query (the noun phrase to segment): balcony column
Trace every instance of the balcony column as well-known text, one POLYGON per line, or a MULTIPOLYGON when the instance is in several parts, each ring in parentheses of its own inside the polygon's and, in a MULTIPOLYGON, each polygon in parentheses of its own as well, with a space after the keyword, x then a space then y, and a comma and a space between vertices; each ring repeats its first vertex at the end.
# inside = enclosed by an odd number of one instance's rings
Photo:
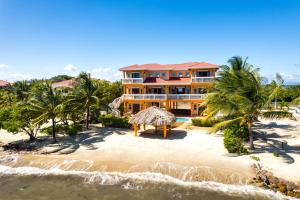
POLYGON ((169 87, 167 84, 165 87, 165 92, 167 96, 166 103, 165 101, 166 105, 166 110, 169 111, 169 102, 168 97, 169 91, 169 87))

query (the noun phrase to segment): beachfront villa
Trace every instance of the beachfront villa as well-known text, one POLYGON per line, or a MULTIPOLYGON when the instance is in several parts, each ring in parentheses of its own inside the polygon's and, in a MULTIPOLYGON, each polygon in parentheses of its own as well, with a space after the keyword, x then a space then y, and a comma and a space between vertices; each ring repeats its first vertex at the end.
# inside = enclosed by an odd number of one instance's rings
POLYGON ((75 84, 75 80, 71 79, 69 80, 65 80, 52 83, 52 84, 53 89, 57 89, 56 90, 58 89, 67 88, 73 88, 75 84))
POLYGON ((6 81, 0 80, 0 90, 2 88, 6 88, 10 86, 10 83, 6 81))
POLYGON ((202 105, 205 99, 205 95, 207 91, 207 88, 212 87, 212 82, 216 76, 216 71, 219 69, 217 65, 205 62, 189 62, 191 63, 175 64, 153 64, 133 65, 119 69, 123 72, 122 84, 124 93, 122 97, 122 101, 124 105, 124 113, 130 113, 134 114, 142 110, 151 106, 156 106, 169 111, 177 115, 194 116, 199 115, 203 108, 202 105))

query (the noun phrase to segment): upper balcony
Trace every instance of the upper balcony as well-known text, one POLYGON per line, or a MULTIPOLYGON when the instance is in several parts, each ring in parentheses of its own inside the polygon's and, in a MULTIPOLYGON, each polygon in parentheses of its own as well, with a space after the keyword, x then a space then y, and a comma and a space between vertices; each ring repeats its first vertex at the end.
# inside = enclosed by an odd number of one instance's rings
POLYGON ((122 81, 123 84, 142 84, 143 82, 143 78, 123 78, 122 81))
POLYGON ((144 83, 148 85, 154 84, 157 85, 159 84, 164 85, 188 85, 192 83, 210 83, 216 78, 212 76, 210 77, 170 77, 170 79, 169 80, 165 80, 159 77, 148 77, 144 80, 143 78, 123 78, 122 81, 123 84, 142 84, 144 83))

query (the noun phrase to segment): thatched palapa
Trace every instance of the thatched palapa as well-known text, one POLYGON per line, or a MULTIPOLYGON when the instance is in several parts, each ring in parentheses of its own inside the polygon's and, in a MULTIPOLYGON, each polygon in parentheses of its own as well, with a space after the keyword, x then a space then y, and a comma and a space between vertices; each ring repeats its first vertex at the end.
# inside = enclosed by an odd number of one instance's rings
POLYGON ((133 124, 134 125, 135 135, 137 135, 137 125, 152 125, 156 127, 164 126, 164 138, 166 138, 166 130, 167 126, 168 126, 170 130, 172 124, 175 123, 176 119, 174 115, 174 114, 154 106, 153 106, 139 112, 130 118, 129 123, 133 124))

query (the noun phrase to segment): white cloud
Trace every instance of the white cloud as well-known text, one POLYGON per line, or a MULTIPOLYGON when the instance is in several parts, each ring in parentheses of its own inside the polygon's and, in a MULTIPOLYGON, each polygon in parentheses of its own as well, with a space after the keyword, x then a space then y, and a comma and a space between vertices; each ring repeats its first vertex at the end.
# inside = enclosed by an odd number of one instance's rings
POLYGON ((23 74, 14 73, 9 75, 15 80, 28 80, 32 78, 28 75, 24 74, 23 74))
POLYGON ((11 73, 10 72, 3 74, 1 72, 0 76, 0 80, 4 80, 6 81, 13 82, 23 80, 30 80, 32 77, 28 75, 24 74, 16 73, 11 73))
POLYGON ((4 64, 0 64, 0 69, 3 68, 8 68, 8 65, 4 64))
POLYGON ((293 74, 279 73, 283 78, 285 80, 300 80, 300 75, 298 74, 293 74))
POLYGON ((111 68, 107 67, 102 67, 98 68, 95 68, 90 71, 92 77, 99 79, 103 79, 107 80, 112 81, 120 80, 122 76, 122 73, 116 69, 111 68))
POLYGON ((77 71, 77 67, 71 64, 68 64, 64 67, 64 71, 69 72, 76 72, 77 71))

